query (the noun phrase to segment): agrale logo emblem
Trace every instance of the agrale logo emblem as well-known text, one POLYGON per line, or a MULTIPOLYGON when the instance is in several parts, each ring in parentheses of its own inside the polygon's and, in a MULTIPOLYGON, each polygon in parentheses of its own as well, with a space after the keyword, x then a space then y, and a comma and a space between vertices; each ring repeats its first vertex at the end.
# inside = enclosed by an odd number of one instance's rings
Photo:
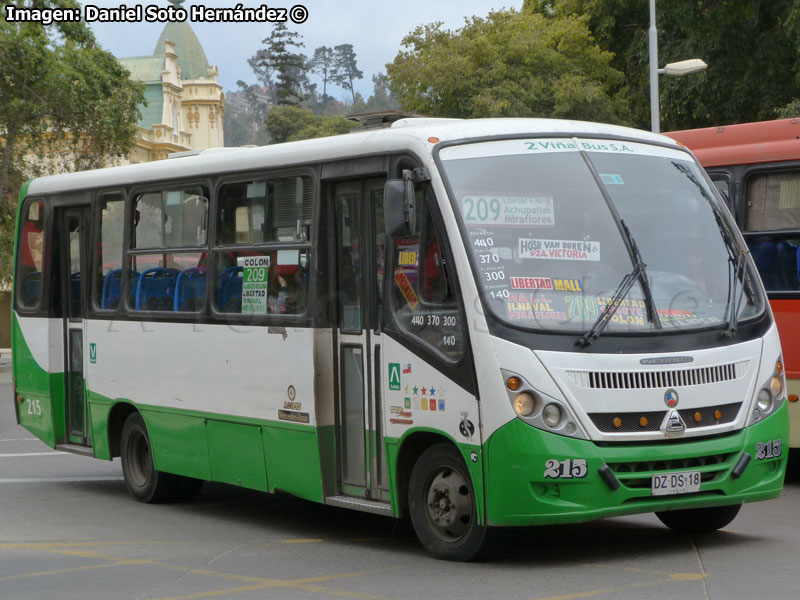
POLYGON ((679 399, 678 394, 675 389, 669 388, 665 393, 664 397, 664 401, 667 407, 671 408, 675 408, 678 404, 679 399))

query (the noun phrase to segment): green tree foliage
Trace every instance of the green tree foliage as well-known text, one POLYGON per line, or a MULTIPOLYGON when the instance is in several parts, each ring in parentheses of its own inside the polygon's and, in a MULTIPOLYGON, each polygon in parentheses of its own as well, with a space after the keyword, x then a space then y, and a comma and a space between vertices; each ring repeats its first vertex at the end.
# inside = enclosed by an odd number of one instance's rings
MULTIPOLYGON (((800 6, 796 0, 671 0, 657 2, 658 53, 660 65, 690 58, 701 58, 710 66, 704 72, 683 77, 659 77, 661 130, 670 130, 754 121, 774 118, 778 109, 800 96, 798 63, 800 43, 800 6)), ((577 15, 587 17, 590 30, 602 48, 615 54, 613 66, 624 73, 629 91, 634 124, 649 129, 649 66, 648 45, 649 3, 639 0, 527 0, 522 10, 554 19, 577 15)))
POLYGON ((610 66, 613 55, 600 49, 592 39, 585 18, 571 15, 564 17, 546 16, 532 11, 518 12, 511 10, 490 13, 487 18, 473 17, 458 31, 443 30, 440 22, 420 27, 403 39, 404 48, 387 68, 392 87, 397 93, 403 108, 429 115, 456 117, 487 117, 514 116, 578 118, 618 123, 628 120, 628 106, 625 98, 622 73, 610 66))
POLYGON ((363 78, 363 72, 358 69, 356 55, 352 44, 343 44, 333 47, 333 59, 334 63, 333 82, 352 94, 354 105, 356 101, 354 89, 354 81, 363 78))
MULTIPOLYGON (((10 274, 9 266, 13 221, 7 218, 16 202, 15 196, 24 179, 46 171, 78 170, 101 166, 111 159, 128 155, 135 143, 136 123, 140 116, 139 105, 144 103, 143 84, 129 80, 129 74, 111 54, 99 48, 85 23, 56 23, 48 27, 35 23, 8 22, 0 12, 0 202, 8 203, 0 211, 0 279, 7 279, 10 274)), ((18 6, 42 8, 75 8, 80 5, 74 0, 31 0, 17 3, 18 6)))
POLYGON ((292 106, 272 108, 267 116, 266 125, 271 137, 271 143, 279 143, 334 135, 345 133, 358 126, 356 122, 350 121, 340 116, 332 117, 315 115, 310 110, 292 106))
POLYGON ((307 75, 307 58, 303 54, 292 50, 304 47, 300 34, 288 30, 284 23, 279 22, 273 28, 268 38, 261 41, 266 46, 260 49, 247 61, 256 74, 257 78, 270 90, 273 104, 284 106, 297 106, 304 99, 304 89, 308 82, 307 75))

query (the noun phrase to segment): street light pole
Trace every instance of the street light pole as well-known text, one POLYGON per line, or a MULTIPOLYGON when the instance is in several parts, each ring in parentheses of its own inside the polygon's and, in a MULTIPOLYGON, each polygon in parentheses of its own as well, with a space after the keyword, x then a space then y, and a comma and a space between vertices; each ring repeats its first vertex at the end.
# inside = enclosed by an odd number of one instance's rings
POLYGON ((649 63, 650 85, 651 123, 651 132, 660 133, 659 84, 658 75, 663 74, 675 76, 681 76, 701 71, 708 67, 702 59, 690 59, 668 64, 662 69, 658 68, 657 34, 655 10, 655 0, 649 0, 650 16, 649 39, 649 63))
POLYGON ((660 133, 659 95, 658 80, 658 64, 657 35, 655 9, 655 0, 649 0, 650 19, 649 36, 649 63, 650 85, 651 123, 651 131, 655 133, 660 133))

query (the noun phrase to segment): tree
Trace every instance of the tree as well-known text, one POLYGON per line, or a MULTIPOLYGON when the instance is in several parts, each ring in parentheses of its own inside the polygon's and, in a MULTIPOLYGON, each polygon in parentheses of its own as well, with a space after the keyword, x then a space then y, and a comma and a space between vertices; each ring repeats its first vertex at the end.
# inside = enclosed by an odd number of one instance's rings
POLYGON ((334 72, 332 81, 344 89, 350 91, 353 97, 354 105, 356 101, 354 89, 354 80, 363 78, 363 72, 358 69, 356 56, 352 44, 342 44, 334 47, 333 51, 334 63, 334 72))
POLYGON ((400 105, 397 96, 390 87, 388 78, 384 73, 380 72, 372 76, 373 86, 373 95, 367 100, 365 110, 371 112, 400 109, 400 105))
POLYGON ((333 82, 335 70, 334 55, 334 51, 329 47, 325 46, 321 46, 315 49, 314 55, 309 62, 310 71, 321 78, 323 85, 323 92, 322 99, 323 105, 327 100, 327 84, 333 82))
POLYGON ((269 143, 269 135, 265 127, 264 122, 269 109, 269 97, 265 87, 257 85, 249 85, 242 81, 237 81, 238 91, 231 91, 226 93, 226 107, 224 115, 225 146, 262 145, 269 143))
POLYGON ((402 40, 403 49, 387 68, 392 89, 396 91, 404 109, 437 116, 462 117, 518 116, 577 118, 618 123, 625 123, 629 117, 622 73, 611 66, 612 54, 599 48, 590 35, 585 18, 576 16, 550 17, 531 11, 519 12, 511 10, 490 13, 486 19, 473 17, 458 31, 443 30, 440 22, 419 27, 402 40))
POLYGON ((359 125, 340 116, 334 117, 315 115, 310 110, 292 106, 272 108, 269 113, 266 120, 266 125, 271 137, 271 143, 276 143, 328 136, 346 133, 359 125))
POLYGON ((289 31, 284 23, 280 22, 273 27, 270 36, 261 42, 267 46, 258 50, 248 61, 257 77, 271 92, 273 105, 289 105, 296 106, 301 102, 304 96, 304 88, 307 83, 307 58, 301 53, 294 52, 290 49, 304 47, 300 34, 289 31))
MULTIPOLYGON (((130 75, 111 54, 99 48, 89 28, 82 22, 64 22, 45 27, 40 23, 8 22, 0 13, 0 204, 0 279, 9 279, 12 232, 6 231, 14 224, 7 217, 15 204, 14 194, 26 177, 34 176, 43 171, 79 170, 103 165, 113 158, 128 156, 135 142, 136 123, 140 117, 139 106, 144 103, 143 84, 130 80, 130 75)), ((81 8, 76 0, 31 0, 16 3, 19 7, 54 8, 81 8)))
MULTIPOLYGON (((704 72, 683 77, 661 77, 659 82, 661 123, 662 131, 753 121, 775 118, 776 110, 799 97, 800 91, 798 62, 800 55, 800 7, 795 0, 672 0, 658 3, 657 17, 659 65, 689 58, 702 58, 710 67, 704 72)), ((639 127, 650 128, 648 32, 649 24, 648 3, 637 0, 526 0, 523 11, 534 12, 553 19, 579 15, 588 19, 589 28, 602 48, 615 54, 612 65, 624 72, 631 102, 633 121, 639 127)))

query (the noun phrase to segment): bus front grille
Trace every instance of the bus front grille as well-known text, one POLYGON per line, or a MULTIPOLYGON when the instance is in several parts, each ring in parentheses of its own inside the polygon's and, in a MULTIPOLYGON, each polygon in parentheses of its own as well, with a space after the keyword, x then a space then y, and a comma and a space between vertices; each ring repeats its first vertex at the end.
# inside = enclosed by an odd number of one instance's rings
POLYGON ((651 477, 655 474, 679 471, 701 471, 701 483, 710 482, 716 480, 732 467, 731 461, 736 453, 725 453, 679 459, 657 460, 630 462, 608 463, 609 467, 623 486, 633 489, 651 488, 651 477))
MULTIPOLYGON (((604 413, 590 413, 589 416, 595 426, 603 433, 621 433, 652 432, 659 431, 667 410, 646 412, 604 413), (619 419, 618 425, 614 422, 619 419)), ((738 413, 741 403, 728 404, 697 408, 682 409, 678 411, 688 429, 718 425, 729 423, 734 421, 738 413)))
POLYGON ((624 371, 579 371, 571 370, 567 372, 578 387, 589 389, 641 389, 682 387, 716 383, 738 379, 745 375, 749 361, 742 361, 720 365, 698 368, 652 371, 648 370, 624 371))

